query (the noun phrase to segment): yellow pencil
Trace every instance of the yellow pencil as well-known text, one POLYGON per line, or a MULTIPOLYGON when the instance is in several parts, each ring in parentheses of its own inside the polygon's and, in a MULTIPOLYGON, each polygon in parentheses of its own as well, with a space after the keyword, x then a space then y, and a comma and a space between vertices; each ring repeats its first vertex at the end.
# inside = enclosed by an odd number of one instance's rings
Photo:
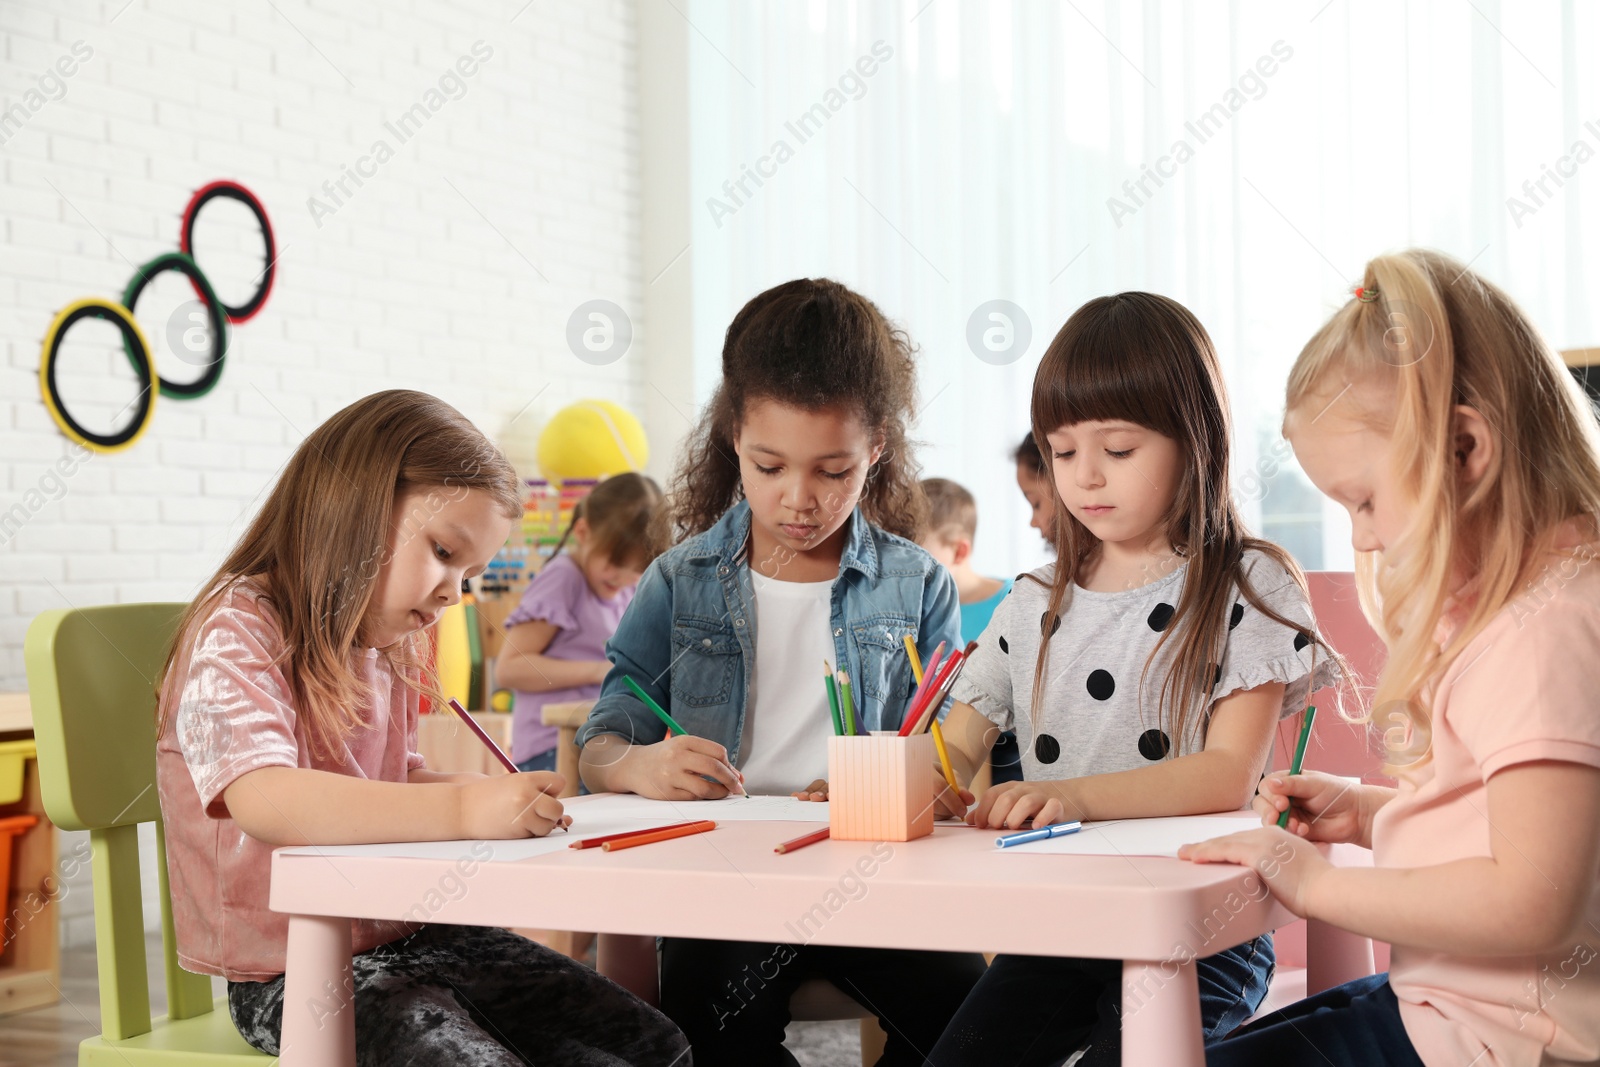
POLYGON ((923 680, 923 668, 912 636, 907 633, 904 637, 904 643, 916 683, 920 686, 923 680))
POLYGON ((950 789, 959 796, 960 789, 955 777, 939 722, 935 719, 931 725, 931 731, 945 779, 950 789))

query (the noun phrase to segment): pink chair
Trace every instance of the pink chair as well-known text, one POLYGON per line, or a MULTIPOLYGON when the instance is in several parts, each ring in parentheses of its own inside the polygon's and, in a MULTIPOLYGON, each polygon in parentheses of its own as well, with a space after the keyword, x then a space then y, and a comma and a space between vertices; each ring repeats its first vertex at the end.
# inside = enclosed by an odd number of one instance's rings
MULTIPOLYGON (((1371 691, 1386 658, 1385 646, 1362 613, 1351 572, 1307 572, 1307 578, 1313 610, 1321 636, 1347 660, 1362 694, 1371 691)), ((1346 722, 1338 713, 1334 691, 1323 688, 1309 699, 1319 710, 1304 762, 1305 767, 1378 784, 1394 784, 1379 774, 1382 762, 1381 746, 1370 727, 1346 722)), ((1363 963, 1348 960, 1349 953, 1318 944, 1310 955, 1317 964, 1307 971, 1307 925, 1302 919, 1274 932, 1278 969, 1259 1016, 1349 978, 1348 970, 1363 963)), ((1280 725, 1271 760, 1272 769, 1289 768, 1296 737, 1293 721, 1280 725)), ((1370 941, 1374 970, 1388 969, 1389 945, 1370 941)), ((1351 939, 1343 938, 1346 949, 1351 939)))

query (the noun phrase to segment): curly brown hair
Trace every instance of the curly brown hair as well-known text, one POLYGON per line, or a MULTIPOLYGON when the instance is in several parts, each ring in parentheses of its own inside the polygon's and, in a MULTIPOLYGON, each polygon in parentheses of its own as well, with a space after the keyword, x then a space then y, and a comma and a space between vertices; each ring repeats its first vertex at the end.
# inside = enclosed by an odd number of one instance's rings
POLYGON ((929 512, 905 426, 916 405, 914 349, 906 332, 892 325, 872 302, 840 283, 826 279, 800 279, 778 285, 756 296, 741 309, 727 330, 722 355, 722 379, 690 437, 672 483, 671 521, 677 538, 709 530, 744 493, 734 440, 750 403, 766 399, 810 411, 832 407, 853 410, 884 449, 869 473, 859 504, 872 524, 913 541, 921 538, 929 512))

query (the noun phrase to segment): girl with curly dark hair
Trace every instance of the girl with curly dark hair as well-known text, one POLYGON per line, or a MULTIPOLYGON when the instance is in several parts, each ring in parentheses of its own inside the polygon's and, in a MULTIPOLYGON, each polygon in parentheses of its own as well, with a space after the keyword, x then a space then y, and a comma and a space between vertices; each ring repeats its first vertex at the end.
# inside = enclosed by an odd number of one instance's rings
MULTIPOLYGON (((903 640, 912 637, 926 662, 938 644, 959 647, 959 597, 947 571, 916 543, 928 514, 905 432, 915 401, 912 345, 870 301, 835 281, 798 279, 761 293, 740 311, 726 333, 721 382, 685 452, 668 505, 678 536, 688 537, 650 565, 607 650, 614 667, 578 740, 587 787, 679 801, 721 798, 740 792, 825 799, 830 714, 820 669, 825 660, 848 674, 861 731, 898 729, 914 684, 903 640), (623 683, 629 675, 686 730, 676 737, 623 683)), ((878 1014, 889 1037, 881 1065, 918 1064, 985 968, 981 955, 667 938, 662 949, 662 1008, 690 1036, 696 1064, 794 1064, 782 1045, 791 995, 808 977, 825 977, 878 1014)))

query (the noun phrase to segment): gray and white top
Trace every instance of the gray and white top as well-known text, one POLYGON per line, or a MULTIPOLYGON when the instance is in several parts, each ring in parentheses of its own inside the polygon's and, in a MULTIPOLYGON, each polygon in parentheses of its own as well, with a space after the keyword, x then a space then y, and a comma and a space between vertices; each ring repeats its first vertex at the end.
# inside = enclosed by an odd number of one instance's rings
MULTIPOLYGON (((1160 712, 1161 690, 1179 643, 1175 634, 1146 672, 1146 663, 1175 611, 1189 566, 1186 562, 1170 575, 1132 590, 1109 592, 1070 588, 1056 619, 1046 619, 1054 562, 1019 579, 994 614, 954 688, 954 698, 972 706, 999 727, 1016 731, 1026 780, 1050 780, 1122 771, 1198 751, 1204 747, 1204 722, 1174 746, 1160 712), (1037 654, 1045 634, 1052 635, 1037 729, 1031 715, 1037 654), (1141 672, 1144 676, 1142 702, 1139 698, 1141 672)), ((1306 636, 1316 628, 1308 600, 1282 566, 1258 551, 1246 551, 1242 568, 1256 597, 1298 627, 1288 629, 1249 604, 1234 586, 1226 642, 1212 701, 1276 680, 1286 684, 1281 715, 1302 711, 1309 693, 1338 680, 1331 660, 1306 636)))

